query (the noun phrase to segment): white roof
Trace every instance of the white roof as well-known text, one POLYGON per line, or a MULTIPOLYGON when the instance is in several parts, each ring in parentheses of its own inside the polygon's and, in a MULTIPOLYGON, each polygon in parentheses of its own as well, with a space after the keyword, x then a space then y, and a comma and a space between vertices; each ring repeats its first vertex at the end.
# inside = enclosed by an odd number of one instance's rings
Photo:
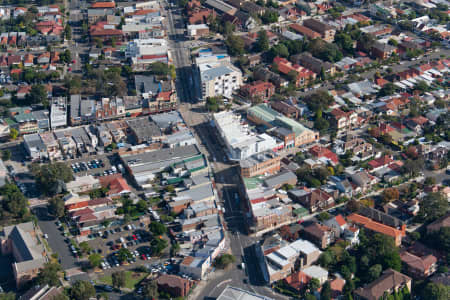
POLYGON ((318 266, 313 265, 302 270, 302 272, 306 274, 310 277, 318 279, 323 278, 327 278, 328 276, 328 271, 318 266))
POLYGON ((195 24, 191 25, 187 25, 187 29, 190 30, 204 29, 208 29, 209 27, 205 24, 195 24))
POLYGON ((317 251, 321 252, 315 245, 308 241, 299 239, 299 240, 296 241, 290 244, 290 246, 298 251, 306 254, 310 254, 317 251))

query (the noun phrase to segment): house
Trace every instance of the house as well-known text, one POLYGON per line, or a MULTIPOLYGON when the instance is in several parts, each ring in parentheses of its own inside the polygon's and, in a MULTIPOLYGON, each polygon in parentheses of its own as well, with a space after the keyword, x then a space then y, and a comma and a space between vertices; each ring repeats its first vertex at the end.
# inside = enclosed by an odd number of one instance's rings
POLYGON ((309 149, 309 153, 313 156, 319 159, 322 159, 334 165, 338 164, 339 163, 339 159, 337 155, 333 152, 327 148, 322 146, 316 145, 315 145, 309 149))
POLYGON ((303 189, 297 189, 291 190, 287 193, 292 199, 298 202, 308 209, 312 212, 314 212, 330 207, 334 204, 334 199, 331 195, 324 191, 320 189, 316 188, 311 190, 305 188, 303 189))
POLYGON ((157 285, 158 285, 158 289, 167 293, 174 297, 186 297, 191 289, 195 283, 195 281, 189 280, 176 275, 163 274, 156 279, 157 285))
POLYGON ((400 254, 401 259, 406 268, 406 273, 415 278, 425 278, 430 276, 436 271, 437 267, 437 258, 433 255, 430 254, 423 257, 419 257, 411 253, 405 251, 400 254))
POLYGON ((316 78, 316 73, 297 64, 293 64, 285 58, 277 57, 273 61, 272 68, 276 69, 281 73, 285 75, 291 76, 292 72, 294 75, 293 79, 297 87, 305 86, 316 78))
POLYGON ((371 231, 389 236, 393 238, 396 246, 400 246, 402 239, 405 235, 406 225, 402 226, 401 230, 395 228, 378 222, 372 220, 359 214, 354 213, 347 217, 347 220, 352 223, 362 226, 366 229, 371 231))
POLYGON ((56 299, 62 296, 64 292, 64 287, 51 287, 47 284, 43 285, 37 285, 33 287, 19 297, 19 300, 51 300, 56 299))
POLYGON ((349 226, 341 214, 338 215, 327 220, 323 222, 324 224, 325 225, 329 227, 330 229, 334 231, 335 235, 337 238, 344 234, 345 229, 349 228, 347 227, 349 226))
POLYGON ((445 227, 450 227, 450 213, 447 213, 447 214, 433 222, 426 227, 427 231, 428 234, 438 231, 442 228, 445 227))
POLYGON ((307 286, 311 279, 308 275, 301 271, 300 271, 293 273, 285 278, 283 279, 284 283, 288 285, 290 287, 295 290, 299 293, 307 286))
POLYGON ((123 178, 121 174, 112 174, 114 175, 104 176, 100 177, 99 181, 101 186, 107 188, 108 190, 106 194, 110 197, 114 199, 114 198, 118 198, 131 193, 131 189, 124 178, 123 178))
POLYGON ((350 111, 345 112, 339 108, 335 108, 329 113, 330 119, 331 120, 333 125, 337 128, 338 131, 343 130, 348 130, 353 128, 358 125, 358 116, 356 112, 352 110, 350 111))
POLYGON ((392 269, 386 269, 379 278, 365 286, 359 288, 354 291, 354 300, 377 300, 393 293, 406 288, 411 292, 411 285, 412 279, 405 275, 392 269))
POLYGON ((37 63, 40 64, 49 64, 50 62, 50 52, 45 52, 43 53, 37 57, 37 63))
POLYGON ((278 74, 271 71, 266 68, 262 67, 256 67, 253 73, 254 78, 257 80, 269 81, 273 83, 276 87, 287 87, 289 82, 283 78, 278 74))
POLYGON ((330 227, 316 223, 311 224, 311 225, 304 227, 303 232, 307 238, 311 240, 322 249, 326 249, 330 244, 334 242, 335 238, 335 233, 330 227))
POLYGON ((372 171, 375 171, 384 167, 386 167, 395 161, 389 155, 385 155, 381 157, 370 161, 368 164, 372 171))
POLYGON ((241 87, 240 92, 243 96, 253 101, 257 100, 262 101, 267 101, 272 97, 275 92, 275 86, 270 82, 258 81, 256 81, 245 85, 241 87))
POLYGON ((74 180, 66 184, 67 190, 73 193, 79 193, 86 192, 91 190, 100 188, 101 187, 99 179, 97 179, 91 175, 88 175, 84 176, 76 176, 74 180))
POLYGON ((6 255, 10 254, 15 258, 12 266, 13 274, 16 283, 16 287, 19 288, 36 277, 41 269, 48 260, 46 251, 38 236, 39 229, 35 227, 33 221, 5 227, 3 229, 0 241, 2 255, 6 255))
POLYGON ((327 42, 331 43, 334 41, 334 37, 336 32, 335 28, 329 25, 315 19, 310 18, 304 21, 303 22, 303 26, 304 26, 320 34, 321 38, 327 42))

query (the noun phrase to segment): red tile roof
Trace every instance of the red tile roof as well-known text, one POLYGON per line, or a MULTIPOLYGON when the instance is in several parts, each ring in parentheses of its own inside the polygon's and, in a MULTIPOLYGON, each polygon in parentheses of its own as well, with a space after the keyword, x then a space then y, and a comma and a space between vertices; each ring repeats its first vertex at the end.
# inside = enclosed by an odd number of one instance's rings
POLYGON ((368 165, 373 168, 377 168, 389 165, 391 163, 394 161, 389 155, 385 155, 377 159, 375 159, 369 162, 368 165))
POLYGON ((340 215, 340 214, 336 216, 335 218, 336 222, 340 225, 338 226, 342 226, 346 225, 346 222, 342 215, 340 215))
POLYGON ((115 8, 115 2, 113 1, 111 2, 98 2, 92 3, 91 8, 115 8))
POLYGON ((320 38, 321 36, 320 34, 302 25, 300 25, 295 23, 288 26, 290 27, 290 28, 299 33, 311 39, 320 38))
POLYGON ((329 159, 331 161, 336 164, 339 162, 338 156, 335 153, 328 149, 328 148, 317 145, 315 145, 309 149, 309 152, 316 157, 320 158, 321 157, 325 157, 329 159))
POLYGON ((384 224, 374 221, 369 218, 360 215, 355 213, 354 213, 347 217, 347 221, 348 220, 354 223, 362 225, 366 228, 375 232, 376 232, 393 237, 395 240, 397 237, 401 237, 405 235, 402 231, 384 224))

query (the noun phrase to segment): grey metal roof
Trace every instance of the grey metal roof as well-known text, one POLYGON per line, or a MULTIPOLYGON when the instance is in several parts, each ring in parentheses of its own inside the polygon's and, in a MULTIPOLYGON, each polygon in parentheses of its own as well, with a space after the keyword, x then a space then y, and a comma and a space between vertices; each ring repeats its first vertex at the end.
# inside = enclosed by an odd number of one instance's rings
POLYGON ((214 78, 228 74, 229 74, 235 71, 230 68, 225 66, 218 66, 201 72, 201 80, 204 81, 208 81, 213 79, 214 78))
POLYGON ((297 179, 297 176, 292 172, 287 170, 285 171, 284 171, 269 177, 264 180, 265 185, 269 187, 275 187, 286 183, 290 181, 290 180, 297 179))
POLYGON ((165 129, 174 124, 180 123, 184 123, 184 121, 182 117, 178 111, 172 111, 170 112, 162 113, 160 114, 152 115, 151 118, 158 126, 159 128, 164 129, 165 129))
POLYGON ((271 298, 264 296, 245 290, 236 287, 228 286, 223 290, 223 292, 217 298, 217 300, 273 300, 273 298, 271 298))

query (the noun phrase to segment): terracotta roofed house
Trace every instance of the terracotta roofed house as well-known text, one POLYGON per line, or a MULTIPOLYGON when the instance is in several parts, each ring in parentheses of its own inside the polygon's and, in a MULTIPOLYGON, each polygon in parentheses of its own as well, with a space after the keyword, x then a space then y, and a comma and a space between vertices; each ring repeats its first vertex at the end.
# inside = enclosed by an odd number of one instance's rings
POLYGON ((334 41, 334 37, 336 32, 335 28, 329 25, 315 19, 310 18, 304 21, 303 24, 305 26, 316 32, 318 32, 325 41, 330 43, 334 41))
POLYGON ((252 100, 261 99, 259 100, 265 101, 269 100, 275 92, 275 87, 271 82, 257 81, 244 85, 241 89, 241 94, 246 97, 252 100))
POLYGON ((368 218, 355 213, 354 213, 347 217, 348 221, 359 225, 371 231, 389 236, 393 238, 396 246, 401 246, 402 237, 405 236, 405 226, 403 225, 401 230, 392 227, 372 220, 368 218))
POLYGON ((321 36, 319 33, 314 31, 309 28, 305 27, 296 23, 289 25, 289 29, 290 28, 298 33, 299 33, 304 36, 305 36, 310 39, 320 38, 321 36))
POLYGON ((113 1, 108 2, 110 1, 106 2, 98 2, 92 3, 91 8, 115 8, 115 2, 113 1))

